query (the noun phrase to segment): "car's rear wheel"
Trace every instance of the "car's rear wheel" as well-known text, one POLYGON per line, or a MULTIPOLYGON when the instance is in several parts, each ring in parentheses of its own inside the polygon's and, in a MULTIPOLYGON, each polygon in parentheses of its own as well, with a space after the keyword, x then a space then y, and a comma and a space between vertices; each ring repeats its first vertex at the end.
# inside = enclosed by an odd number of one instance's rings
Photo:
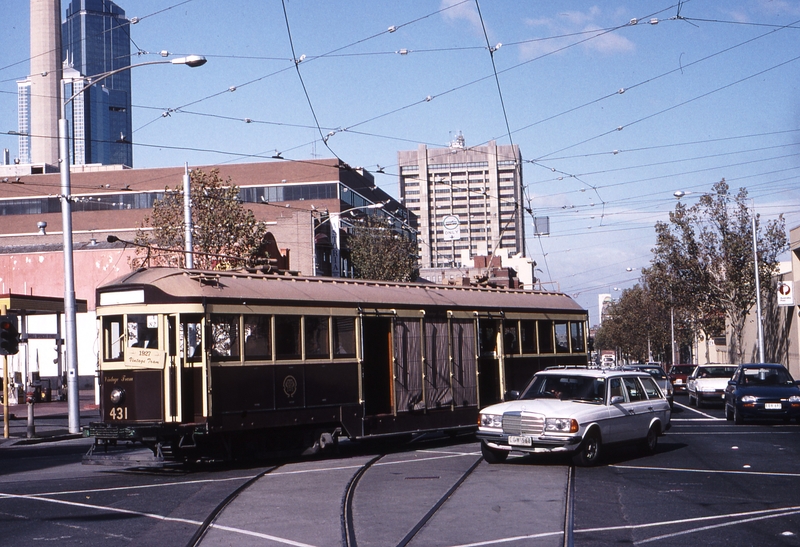
POLYGON ((504 462, 507 458, 509 454, 509 451, 495 449, 489 446, 485 442, 481 442, 481 452, 484 459, 487 463, 491 464, 495 464, 504 462))
POLYGON ((579 449, 573 456, 573 463, 578 466, 585 467, 596 465, 600 459, 601 453, 601 443, 600 436, 594 431, 590 431, 584 438, 579 449))
POLYGON ((642 444, 644 451, 648 454, 652 454, 656 452, 658 441, 659 431, 658 426, 654 424, 650 428, 642 444))

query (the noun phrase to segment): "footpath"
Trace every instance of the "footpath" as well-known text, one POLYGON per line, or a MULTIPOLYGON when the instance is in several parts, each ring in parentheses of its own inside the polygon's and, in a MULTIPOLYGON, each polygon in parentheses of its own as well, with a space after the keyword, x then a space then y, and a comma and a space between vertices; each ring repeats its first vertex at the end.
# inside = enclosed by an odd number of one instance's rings
MULTIPOLYGON (((9 405, 9 437, 5 438, 0 428, 0 448, 24 444, 33 444, 81 438, 81 433, 69 433, 69 414, 67 401, 53 401, 33 404, 33 427, 29 428, 28 417, 29 410, 27 404, 9 405)), ((96 404, 93 390, 79 390, 80 426, 88 425, 90 421, 99 421, 99 410, 96 404)), ((3 408, 0 404, 0 424, 4 424, 3 408)))

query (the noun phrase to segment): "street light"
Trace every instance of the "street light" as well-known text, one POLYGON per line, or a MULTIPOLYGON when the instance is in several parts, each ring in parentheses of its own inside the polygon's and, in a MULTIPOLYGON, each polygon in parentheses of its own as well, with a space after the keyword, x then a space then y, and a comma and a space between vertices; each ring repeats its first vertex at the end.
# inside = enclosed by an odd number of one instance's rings
POLYGON ((63 234, 64 277, 64 306, 68 409, 69 433, 80 433, 80 413, 77 356, 76 310, 76 302, 74 286, 74 275, 72 234, 69 135, 68 122, 66 118, 66 105, 94 85, 113 75, 136 67, 157 64, 182 64, 192 67, 202 66, 207 61, 203 56, 191 55, 170 60, 150 61, 126 66, 100 74, 84 78, 86 85, 63 102, 61 106, 61 115, 58 125, 60 174, 61 178, 61 199, 63 234))
MULTIPOLYGON (((752 229, 753 245, 754 269, 757 316, 757 330, 759 357, 759 362, 763 363, 765 359, 764 354, 764 339, 762 317, 761 297, 760 292, 760 281, 757 250, 757 242, 756 219, 754 201, 753 199, 752 229)), ((695 192, 686 192, 678 190, 673 193, 674 197, 679 200, 683 197, 695 192)))

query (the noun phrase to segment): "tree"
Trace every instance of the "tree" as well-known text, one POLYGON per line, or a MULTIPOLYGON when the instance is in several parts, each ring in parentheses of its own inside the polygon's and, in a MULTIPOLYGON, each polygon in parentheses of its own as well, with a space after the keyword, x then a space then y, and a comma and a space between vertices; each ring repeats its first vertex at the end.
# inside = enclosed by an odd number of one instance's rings
POLYGON ((394 231, 390 220, 374 217, 369 217, 353 226, 346 240, 354 270, 354 277, 365 279, 402 282, 415 280, 418 274, 416 242, 394 231))
MULTIPOLYGON (((699 202, 690 207, 678 202, 669 223, 660 222, 656 224, 657 240, 651 267, 645 271, 645 277, 658 294, 683 312, 696 329, 704 333, 707 338, 724 334, 726 323, 730 329, 729 352, 731 362, 742 362, 745 350, 741 345, 747 316, 756 301, 752 222, 746 189, 741 188, 735 196, 729 195, 729 185, 723 179, 713 186, 711 193, 702 195, 699 202)), ((756 215, 756 234, 759 269, 758 273, 762 290, 769 290, 772 285, 771 280, 778 267, 778 256, 788 247, 783 216, 768 223, 762 232, 758 227, 758 215, 756 215)))
POLYGON ((615 349, 635 361, 646 362, 652 359, 671 363, 671 339, 669 303, 657 298, 645 282, 623 291, 618 301, 611 304, 595 338, 596 349, 615 349))
MULTIPOLYGON (((231 183, 230 179, 223 181, 216 169, 207 174, 200 169, 191 172, 191 201, 193 224, 192 238, 194 267, 201 269, 227 269, 239 266, 254 266, 267 264, 269 257, 265 251, 266 226, 256 220, 252 211, 244 207, 238 197, 239 188, 231 183)), ((144 219, 136 235, 136 258, 131 260, 132 268, 147 266, 185 266, 183 189, 181 184, 174 189, 165 189, 164 197, 154 202, 152 214, 144 219)))

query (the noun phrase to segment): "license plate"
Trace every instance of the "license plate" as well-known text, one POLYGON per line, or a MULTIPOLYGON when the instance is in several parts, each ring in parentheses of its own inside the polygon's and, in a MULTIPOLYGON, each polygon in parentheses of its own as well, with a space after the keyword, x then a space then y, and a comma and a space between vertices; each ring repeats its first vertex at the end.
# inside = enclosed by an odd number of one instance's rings
POLYGON ((532 446, 532 437, 528 436, 509 436, 508 443, 509 441, 509 445, 524 446, 532 446))
POLYGON ((765 409, 768 410, 780 410, 783 408, 782 407, 781 403, 765 403, 765 409))
POLYGON ((680 379, 676 379, 674 383, 677 385, 683 384, 683 381, 680 379))

